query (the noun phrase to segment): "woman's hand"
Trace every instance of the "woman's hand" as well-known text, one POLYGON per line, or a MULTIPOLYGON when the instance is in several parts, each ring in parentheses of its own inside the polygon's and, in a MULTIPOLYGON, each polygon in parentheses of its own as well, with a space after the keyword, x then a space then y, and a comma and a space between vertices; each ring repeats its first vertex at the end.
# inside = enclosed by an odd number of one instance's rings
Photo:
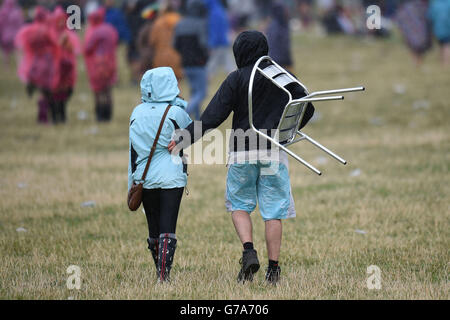
POLYGON ((173 139, 169 144, 167 148, 168 148, 169 152, 173 155, 179 155, 179 154, 182 149, 182 145, 181 143, 177 144, 173 139))
POLYGON ((168 145, 168 149, 170 153, 171 152, 172 154, 172 150, 176 147, 176 142, 173 140, 172 139, 168 145))
POLYGON ((169 144, 168 147, 169 152, 174 155, 178 155, 179 153, 182 149, 181 143, 177 144, 173 139, 169 144))

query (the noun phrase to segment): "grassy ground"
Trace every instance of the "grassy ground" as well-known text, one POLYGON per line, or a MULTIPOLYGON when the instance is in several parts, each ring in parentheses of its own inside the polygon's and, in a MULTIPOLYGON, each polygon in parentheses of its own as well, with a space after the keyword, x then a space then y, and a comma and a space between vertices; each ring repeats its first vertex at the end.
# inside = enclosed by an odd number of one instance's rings
MULTIPOLYGON (((128 118, 139 97, 138 88, 128 85, 126 68, 122 61, 120 82, 114 93, 114 120, 109 124, 96 125, 93 116, 93 99, 87 85, 85 72, 81 69, 78 85, 69 106, 69 122, 63 126, 40 126, 36 124, 36 97, 28 100, 12 66, 0 74, 0 297, 8 299, 202 299, 449 299, 449 191, 450 144, 448 123, 449 119, 450 82, 449 71, 439 66, 437 49, 431 53, 423 67, 415 69, 403 44, 394 40, 374 42, 344 38, 322 39, 303 36, 295 39, 296 74, 313 90, 365 85, 366 93, 351 94, 342 102, 315 104, 321 116, 304 130, 347 159, 350 164, 343 166, 332 160, 325 162, 318 150, 299 144, 293 148, 324 171, 324 176, 318 177, 291 160, 291 179, 298 218, 285 221, 281 259, 283 281, 274 289, 265 285, 261 270, 252 284, 239 285, 235 282, 242 250, 229 216, 224 209, 225 165, 190 165, 189 196, 183 199, 177 231, 179 242, 172 274, 173 283, 163 288, 156 282, 151 257, 146 248, 147 227, 143 212, 130 213, 125 205, 128 152, 128 118), (366 268, 376 264, 381 270, 382 290, 368 290, 366 268), (68 265, 78 265, 81 269, 81 290, 67 290, 68 265), (80 110, 88 113, 88 120, 78 120, 80 110), (85 201, 95 201, 95 207, 82 207, 85 201)), ((254 213, 254 241, 264 268, 266 263, 264 225, 258 213, 254 213)), ((209 99, 218 86, 222 76, 218 76, 209 87, 209 99)), ((230 125, 229 119, 222 129, 230 125)))

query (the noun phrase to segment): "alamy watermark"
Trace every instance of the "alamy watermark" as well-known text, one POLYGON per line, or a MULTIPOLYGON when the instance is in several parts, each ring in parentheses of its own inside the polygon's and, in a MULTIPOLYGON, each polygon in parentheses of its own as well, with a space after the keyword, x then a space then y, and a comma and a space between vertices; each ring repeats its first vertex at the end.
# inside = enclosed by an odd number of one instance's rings
POLYGON ((377 5, 371 5, 367 7, 366 12, 368 16, 366 21, 366 25, 369 30, 373 30, 377 29, 377 30, 381 29, 381 10, 379 6, 377 5))
POLYGON ((366 281, 367 287, 369 290, 379 290, 382 288, 381 281, 381 270, 378 266, 374 265, 369 265, 371 266, 367 267, 366 273, 370 275, 367 279, 366 281))
MULTIPOLYGON (((216 129, 208 131, 205 135, 202 135, 202 121, 194 121, 194 138, 195 144, 188 148, 191 145, 192 139, 190 132, 182 129, 176 129, 172 139, 178 142, 176 149, 172 152, 171 161, 178 165, 182 162, 186 164, 215 164, 254 163, 261 161, 267 162, 268 166, 260 173, 264 175, 272 175, 278 173, 278 162, 282 161, 279 148, 251 129, 246 130, 240 129, 228 129, 224 132, 216 129), (178 155, 181 148, 186 148, 183 153, 183 158, 178 155), (225 153, 227 143, 229 146, 229 154, 225 153)), ((278 130, 267 130, 261 129, 261 133, 268 136, 276 141, 279 141, 278 130)))
POLYGON ((81 28, 81 8, 77 5, 71 5, 67 7, 66 12, 69 15, 66 21, 66 25, 69 30, 75 30, 73 29, 80 30, 81 28))
POLYGON ((66 273, 70 275, 67 279, 66 284, 67 289, 72 290, 74 289, 79 290, 81 287, 81 269, 79 266, 75 265, 71 265, 67 268, 66 273))

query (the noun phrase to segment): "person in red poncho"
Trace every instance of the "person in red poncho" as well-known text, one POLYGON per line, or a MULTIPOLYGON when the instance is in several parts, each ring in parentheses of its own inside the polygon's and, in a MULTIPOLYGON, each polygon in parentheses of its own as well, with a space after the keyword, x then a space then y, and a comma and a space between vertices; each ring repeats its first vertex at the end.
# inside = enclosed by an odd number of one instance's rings
POLYGON ((112 112, 112 98, 111 91, 112 85, 117 81, 117 72, 116 51, 118 43, 118 34, 112 25, 104 22, 105 11, 104 8, 99 8, 88 16, 89 25, 86 32, 84 47, 84 52, 88 75, 91 87, 95 94, 95 109, 97 121, 107 121, 111 120, 112 112))
POLYGON ((38 123, 48 123, 48 110, 51 109, 53 115, 54 105, 52 91, 56 68, 57 55, 58 49, 50 30, 49 15, 47 10, 38 6, 35 10, 35 16, 33 22, 22 27, 16 37, 15 40, 16 47, 20 49, 22 54, 21 60, 18 67, 19 78, 27 85, 27 91, 30 97, 36 87, 43 93, 38 101, 38 123))
POLYGON ((5 64, 8 65, 10 61, 10 57, 14 49, 14 39, 17 33, 22 26, 24 22, 24 20, 21 8, 16 4, 16 0, 5 0, 0 7, 0 47, 2 51, 5 64))
POLYGON ((53 13, 51 21, 52 23, 52 35, 58 47, 58 51, 56 69, 56 74, 54 78, 54 82, 52 88, 55 107, 55 122, 66 122, 66 104, 71 95, 77 78, 76 57, 80 52, 80 45, 78 37, 76 33, 68 29, 66 25, 67 16, 64 10, 59 5, 53 13))

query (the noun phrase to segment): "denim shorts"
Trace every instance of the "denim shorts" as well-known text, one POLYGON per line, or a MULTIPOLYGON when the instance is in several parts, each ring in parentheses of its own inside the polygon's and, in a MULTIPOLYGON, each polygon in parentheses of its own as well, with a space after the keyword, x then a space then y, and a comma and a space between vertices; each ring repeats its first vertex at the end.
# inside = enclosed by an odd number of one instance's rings
POLYGON ((287 165, 281 162, 263 161, 249 161, 242 163, 234 163, 229 165, 228 169, 226 191, 226 207, 228 211, 245 211, 249 213, 253 212, 258 203, 261 215, 264 221, 278 219, 283 219, 290 218, 295 216, 295 209, 293 199, 291 193, 290 180, 287 165))
POLYGON ((445 38, 438 39, 439 43, 441 46, 446 45, 450 43, 450 35, 449 37, 445 37, 445 38))

